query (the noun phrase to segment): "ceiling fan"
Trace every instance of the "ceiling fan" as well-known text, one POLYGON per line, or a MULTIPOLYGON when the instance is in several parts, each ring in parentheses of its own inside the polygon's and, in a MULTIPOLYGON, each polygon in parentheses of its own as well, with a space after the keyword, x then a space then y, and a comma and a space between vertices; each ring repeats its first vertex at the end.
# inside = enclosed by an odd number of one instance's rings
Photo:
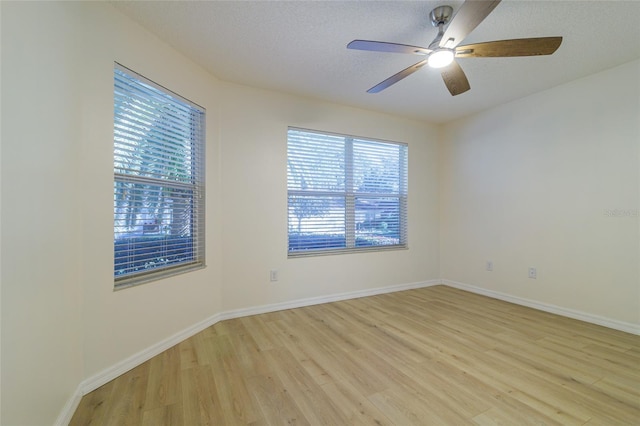
POLYGON ((460 45, 464 38, 480 24, 500 2, 500 0, 466 0, 452 19, 453 8, 445 5, 437 7, 430 12, 431 24, 438 28, 438 34, 428 47, 424 47, 385 42, 365 40, 354 40, 348 44, 346 48, 369 51, 403 53, 426 56, 426 58, 388 78, 367 91, 369 93, 378 93, 417 71, 425 65, 435 68, 440 68, 443 80, 451 95, 456 96, 469 90, 470 86, 465 73, 454 58, 483 57, 503 57, 549 55, 555 52, 562 42, 562 37, 550 37, 515 39, 494 41, 464 45, 460 45))

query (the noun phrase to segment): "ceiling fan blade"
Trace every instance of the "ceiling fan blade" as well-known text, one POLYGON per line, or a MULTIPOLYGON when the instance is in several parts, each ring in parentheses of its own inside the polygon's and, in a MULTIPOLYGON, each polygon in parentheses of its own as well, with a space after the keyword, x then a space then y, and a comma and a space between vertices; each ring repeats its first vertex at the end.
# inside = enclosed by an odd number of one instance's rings
POLYGON ((448 66, 442 70, 441 74, 446 86, 450 92, 452 96, 456 96, 469 90, 470 86, 466 76, 464 72, 458 63, 454 61, 448 66))
POLYGON ((400 81, 401 80, 417 71, 427 63, 427 60, 423 60, 411 66, 388 78, 382 82, 366 91, 369 93, 377 93, 400 81))
POLYGON ((449 24, 444 34, 439 43, 440 47, 453 48, 460 44, 466 36, 482 22, 500 2, 500 0, 467 0, 462 5, 449 24))
POLYGON ((426 55, 432 51, 424 47, 393 43, 367 40, 354 40, 347 45, 347 48, 361 50, 383 52, 400 53, 413 54, 426 55))
POLYGON ((457 58, 474 57, 503 57, 526 56, 549 55, 555 52, 562 42, 562 37, 543 37, 541 38, 531 38, 494 41, 460 46, 455 49, 457 58))

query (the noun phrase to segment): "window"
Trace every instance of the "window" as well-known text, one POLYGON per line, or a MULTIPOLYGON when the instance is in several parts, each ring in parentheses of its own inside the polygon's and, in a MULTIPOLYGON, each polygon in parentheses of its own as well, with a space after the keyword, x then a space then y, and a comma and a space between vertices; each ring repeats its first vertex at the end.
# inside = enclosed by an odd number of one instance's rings
POLYGON ((114 265, 115 288, 120 288, 199 268, 204 267, 204 210, 205 206, 204 167, 204 109, 186 100, 116 63, 114 70, 114 265))
POLYGON ((333 134, 320 133, 303 129, 289 128, 288 134, 287 176, 288 180, 288 255, 292 256, 400 248, 407 248, 407 145, 333 134))

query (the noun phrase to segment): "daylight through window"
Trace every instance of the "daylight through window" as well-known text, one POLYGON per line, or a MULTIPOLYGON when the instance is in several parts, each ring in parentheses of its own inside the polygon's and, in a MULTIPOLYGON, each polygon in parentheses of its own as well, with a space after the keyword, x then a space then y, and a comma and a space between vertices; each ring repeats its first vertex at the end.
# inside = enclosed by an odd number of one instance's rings
POLYGON ((204 266, 204 116, 205 110, 116 63, 114 71, 114 265, 115 286, 119 288, 171 275, 204 266))
POLYGON ((336 253, 349 251, 378 250, 392 248, 407 248, 407 145, 403 144, 290 128, 288 134, 287 174, 288 180, 288 256, 336 253))

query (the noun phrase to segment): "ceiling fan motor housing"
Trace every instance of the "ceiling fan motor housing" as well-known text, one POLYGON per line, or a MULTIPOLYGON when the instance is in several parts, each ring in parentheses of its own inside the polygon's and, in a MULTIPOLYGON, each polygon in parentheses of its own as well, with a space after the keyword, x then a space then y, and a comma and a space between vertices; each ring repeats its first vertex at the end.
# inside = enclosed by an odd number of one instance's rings
POLYGON ((446 25, 450 20, 454 9, 450 6, 445 5, 443 6, 439 6, 435 8, 430 12, 430 16, 431 22, 434 27, 438 27, 440 25, 446 25))

